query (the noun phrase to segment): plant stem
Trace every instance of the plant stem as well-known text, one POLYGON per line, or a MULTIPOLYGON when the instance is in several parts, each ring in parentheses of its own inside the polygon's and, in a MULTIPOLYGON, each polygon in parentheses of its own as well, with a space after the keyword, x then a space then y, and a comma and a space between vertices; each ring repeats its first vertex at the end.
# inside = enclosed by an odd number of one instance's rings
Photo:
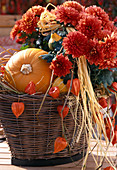
POLYGON ((50 80, 50 84, 44 96, 40 106, 36 114, 37 119, 39 122, 39 118, 38 117, 44 102, 49 90, 51 87, 53 79, 54 71, 52 71, 51 79, 50 80))

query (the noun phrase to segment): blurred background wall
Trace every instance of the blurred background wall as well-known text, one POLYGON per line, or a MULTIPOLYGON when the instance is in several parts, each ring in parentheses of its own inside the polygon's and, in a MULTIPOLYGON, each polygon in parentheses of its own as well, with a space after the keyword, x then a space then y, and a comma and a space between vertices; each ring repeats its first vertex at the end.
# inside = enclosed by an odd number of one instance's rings
MULTIPOLYGON (((0 0, 0 14, 4 15, 7 14, 16 14, 21 15, 26 12, 26 10, 32 6, 37 5, 46 6, 49 2, 54 4, 55 5, 60 4, 66 1, 64 0, 0 0)), ((110 18, 110 19, 114 19, 117 15, 117 0, 75 0, 85 6, 94 5, 100 6, 101 7, 109 14, 110 18)))

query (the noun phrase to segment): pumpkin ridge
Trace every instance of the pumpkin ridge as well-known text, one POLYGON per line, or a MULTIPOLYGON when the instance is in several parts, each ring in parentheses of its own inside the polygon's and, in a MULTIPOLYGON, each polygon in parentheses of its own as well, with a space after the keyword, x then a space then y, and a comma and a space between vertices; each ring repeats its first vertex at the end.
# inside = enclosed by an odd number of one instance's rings
MULTIPOLYGON (((16 84, 16 89, 20 91, 25 92, 25 89, 27 85, 28 85, 30 81, 33 81, 36 85, 37 83, 36 87, 37 91, 39 89, 41 89, 42 94, 43 92, 44 94, 49 86, 51 77, 51 71, 49 67, 50 64, 48 63, 40 57, 38 56, 49 53, 40 49, 30 48, 29 49, 23 50, 13 55, 7 63, 6 66, 5 66, 13 77, 14 80, 16 84), (30 64, 32 67, 32 72, 31 72, 27 75, 23 75, 20 71, 21 68, 23 64, 30 64)), ((9 82, 14 86, 13 82, 11 78, 7 72, 4 74, 6 74, 5 76, 8 82, 9 82)))
POLYGON ((48 85, 46 84, 42 85, 44 86, 40 86, 42 87, 37 90, 41 92, 42 89, 48 85))

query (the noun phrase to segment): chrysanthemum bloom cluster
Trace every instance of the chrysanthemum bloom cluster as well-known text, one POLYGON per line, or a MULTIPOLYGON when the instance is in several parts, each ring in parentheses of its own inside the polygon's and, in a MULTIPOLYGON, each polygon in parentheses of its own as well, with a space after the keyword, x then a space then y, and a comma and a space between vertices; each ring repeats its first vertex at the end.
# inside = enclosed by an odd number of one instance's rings
POLYGON ((60 77, 63 76, 64 76, 70 73, 70 69, 72 68, 72 62, 70 62, 67 56, 65 57, 61 54, 59 55, 57 55, 55 60, 52 61, 50 67, 50 69, 54 70, 54 74, 60 77))
POLYGON ((64 23, 64 25, 67 25, 68 23, 73 25, 74 27, 76 25, 78 20, 79 20, 79 13, 75 8, 62 6, 58 6, 56 12, 55 11, 56 18, 59 22, 60 20, 60 23, 64 23))
POLYGON ((73 2, 71 1, 66 1, 68 2, 63 3, 63 5, 58 6, 56 10, 55 9, 56 20, 60 22, 61 24, 63 21, 64 25, 70 24, 74 26, 76 26, 81 16, 79 15, 84 11, 84 7, 82 6, 78 3, 74 1, 73 2))
POLYGON ((63 6, 67 7, 71 7, 78 11, 79 12, 80 12, 84 11, 84 7, 75 1, 67 1, 63 3, 63 6))
POLYGON ((88 39, 91 39, 97 37, 98 35, 101 30, 101 24, 102 22, 97 18, 93 16, 88 15, 86 16, 82 19, 80 21, 78 25, 77 27, 76 25, 76 29, 80 31, 82 33, 87 36, 88 39))
MULTIPOLYGON (((71 68, 68 63, 70 63, 69 59, 69 55, 72 55, 72 58, 78 58, 84 55, 90 65, 94 64, 101 69, 106 69, 113 68, 117 66, 117 61, 116 57, 117 49, 117 29, 113 22, 109 20, 108 14, 101 8, 94 5, 86 8, 75 1, 66 1, 61 5, 57 6, 54 10, 47 11, 56 17, 57 22, 61 28, 67 29, 68 28, 72 28, 72 32, 68 31, 66 36, 63 39, 62 45, 65 52, 65 56, 64 56, 63 52, 55 57, 57 58, 52 61, 50 68, 53 69, 55 74, 59 76, 64 76, 69 73, 69 71, 71 68), (68 55, 68 58, 66 58, 66 55, 68 55)), ((40 16, 45 10, 45 8, 38 6, 34 6, 27 11, 22 17, 22 19, 16 22, 16 24, 12 30, 11 35, 12 40, 17 36, 17 42, 21 42, 24 43, 29 37, 32 33, 40 34, 35 30, 39 26, 38 24, 41 17, 40 16)), ((51 20, 48 21, 51 22, 51 20)), ((42 24, 43 27, 43 21, 42 24)), ((51 28, 51 23, 50 26, 51 28)))
POLYGON ((102 47, 98 42, 97 40, 93 41, 94 40, 90 40, 89 49, 88 53, 85 55, 86 58, 92 66, 92 64, 98 65, 98 64, 103 62, 104 60, 104 55, 102 47))
POLYGON ((16 39, 14 38, 17 36, 17 42, 18 42, 22 41, 20 42, 24 43, 26 39, 28 34, 32 34, 32 32, 36 31, 37 24, 39 20, 39 18, 41 14, 44 10, 44 8, 43 7, 38 5, 39 6, 35 6, 29 9, 22 17, 22 19, 21 19, 18 21, 17 21, 10 34, 10 36, 12 39, 16 39), (25 35, 23 39, 19 37, 20 34, 20 37, 24 32, 25 34, 25 35), (17 35, 19 33, 20 33, 18 36, 17 35))
POLYGON ((104 42, 100 42, 101 44, 101 46, 103 50, 104 58, 103 62, 100 63, 99 68, 103 69, 106 68, 117 68, 117 56, 116 58, 117 50, 117 34, 113 34, 109 37, 105 38, 105 41, 104 42))
POLYGON ((56 13, 55 13, 57 17, 56 19, 61 22, 65 22, 65 26, 66 25, 71 23, 73 28, 74 25, 74 32, 70 32, 63 40, 63 46, 66 51, 66 54, 72 54, 73 59, 74 58, 78 57, 79 59, 83 54, 91 65, 93 64, 98 65, 99 65, 99 68, 111 68, 116 67, 117 63, 116 63, 117 43, 116 38, 117 40, 117 34, 113 34, 113 33, 116 29, 112 21, 109 20, 109 16, 108 15, 104 10, 99 7, 95 6, 92 6, 80 11, 80 13, 76 14, 75 18, 72 16, 74 20, 76 17, 77 19, 77 24, 73 25, 71 20, 73 20, 68 16, 69 12, 68 8, 70 8, 70 4, 71 4, 71 8, 74 8, 73 2, 69 1, 68 6, 69 7, 64 8, 65 3, 57 8, 56 13))
POLYGON ((21 19, 22 23, 21 21, 20 26, 21 30, 22 30, 28 34, 31 34, 34 30, 35 32, 35 30, 37 23, 37 17, 35 17, 35 14, 31 11, 30 10, 28 11, 22 16, 22 21, 21 19))
POLYGON ((63 44, 65 51, 66 49, 66 54, 72 54, 73 59, 74 58, 79 57, 85 54, 87 54, 88 50, 87 52, 88 40, 88 39, 85 35, 78 31, 73 31, 75 32, 71 32, 67 35, 68 36, 64 38, 63 41, 62 46, 63 44))
POLYGON ((85 10, 86 13, 92 16, 93 16, 97 17, 101 22, 102 20, 102 25, 104 28, 109 21, 109 17, 107 13, 102 9, 101 8, 94 5, 94 6, 87 7, 85 10))
POLYGON ((17 20, 19 21, 16 21, 16 23, 13 28, 10 34, 10 37, 14 40, 17 35, 20 31, 20 24, 21 20, 17 20))

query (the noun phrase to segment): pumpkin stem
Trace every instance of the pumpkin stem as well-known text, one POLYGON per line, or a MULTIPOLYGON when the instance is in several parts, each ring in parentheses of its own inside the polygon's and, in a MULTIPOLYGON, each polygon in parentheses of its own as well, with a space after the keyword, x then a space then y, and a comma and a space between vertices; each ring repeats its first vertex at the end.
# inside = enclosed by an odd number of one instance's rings
POLYGON ((20 71, 21 72, 26 75, 27 74, 31 73, 32 71, 32 66, 29 64, 23 64, 20 71))

